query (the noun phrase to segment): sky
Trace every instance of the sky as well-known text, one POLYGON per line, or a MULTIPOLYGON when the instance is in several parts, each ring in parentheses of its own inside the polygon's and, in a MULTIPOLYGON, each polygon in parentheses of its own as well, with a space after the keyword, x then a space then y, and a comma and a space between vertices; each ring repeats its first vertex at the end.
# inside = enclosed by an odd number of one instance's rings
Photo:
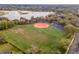
POLYGON ((79 4, 79 0, 0 0, 0 4, 79 4))

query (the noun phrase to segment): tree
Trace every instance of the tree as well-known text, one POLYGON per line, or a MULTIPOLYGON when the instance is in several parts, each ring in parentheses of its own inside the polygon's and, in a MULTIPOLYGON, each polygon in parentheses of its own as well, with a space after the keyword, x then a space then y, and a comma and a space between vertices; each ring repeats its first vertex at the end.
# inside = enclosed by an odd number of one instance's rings
POLYGON ((13 21, 2 20, 1 22, 0 20, 0 30, 7 29, 13 27, 15 25, 13 21))
POLYGON ((66 31, 67 37, 68 37, 72 36, 74 33, 79 31, 79 28, 78 28, 71 24, 66 24, 64 27, 65 33, 66 31))

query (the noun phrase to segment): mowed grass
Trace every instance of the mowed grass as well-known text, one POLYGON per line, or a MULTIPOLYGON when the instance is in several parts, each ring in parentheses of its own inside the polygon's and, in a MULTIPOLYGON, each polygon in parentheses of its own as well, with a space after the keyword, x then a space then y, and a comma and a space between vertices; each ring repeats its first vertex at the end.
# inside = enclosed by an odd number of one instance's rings
POLYGON ((64 32, 61 31, 52 26, 50 26, 47 28, 42 29, 33 27, 33 25, 17 25, 17 26, 11 29, 6 30, 2 31, 1 30, 1 34, 5 37, 6 41, 18 48, 24 52, 28 52, 26 51, 34 47, 36 47, 43 50, 45 52, 51 51, 51 50, 60 46, 59 43, 61 39, 63 36, 64 32))

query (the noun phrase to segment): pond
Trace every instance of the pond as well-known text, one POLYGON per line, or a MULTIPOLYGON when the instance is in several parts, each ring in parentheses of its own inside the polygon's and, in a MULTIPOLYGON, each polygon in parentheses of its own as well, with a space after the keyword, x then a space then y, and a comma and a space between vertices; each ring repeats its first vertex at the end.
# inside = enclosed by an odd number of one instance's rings
POLYGON ((23 17, 29 20, 30 20, 32 16, 36 17, 40 17, 43 16, 43 17, 49 14, 54 14, 54 12, 39 12, 27 11, 2 11, 6 13, 5 15, 0 16, 1 17, 6 17, 11 20, 18 19, 20 19, 20 17, 23 17), (21 14, 18 12, 24 12, 22 13, 27 12, 29 13, 25 14, 21 14))
POLYGON ((64 29, 64 25, 63 25, 59 23, 54 23, 51 25, 63 31, 64 29))

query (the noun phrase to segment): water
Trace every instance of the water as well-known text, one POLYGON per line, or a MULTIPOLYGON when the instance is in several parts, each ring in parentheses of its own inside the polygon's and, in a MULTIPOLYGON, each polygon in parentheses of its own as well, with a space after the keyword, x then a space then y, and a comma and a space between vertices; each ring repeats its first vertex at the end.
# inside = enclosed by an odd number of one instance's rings
POLYGON ((64 25, 57 23, 53 23, 53 26, 61 30, 64 30, 64 25))
POLYGON ((6 13, 8 13, 0 17, 6 17, 11 20, 18 19, 19 21, 20 17, 23 17, 29 20, 30 20, 32 16, 36 17, 40 17, 43 16, 43 17, 49 14, 54 14, 54 12, 39 12, 27 11, 20 11, 23 12, 28 12, 28 14, 20 14, 19 11, 2 11, 6 13))

